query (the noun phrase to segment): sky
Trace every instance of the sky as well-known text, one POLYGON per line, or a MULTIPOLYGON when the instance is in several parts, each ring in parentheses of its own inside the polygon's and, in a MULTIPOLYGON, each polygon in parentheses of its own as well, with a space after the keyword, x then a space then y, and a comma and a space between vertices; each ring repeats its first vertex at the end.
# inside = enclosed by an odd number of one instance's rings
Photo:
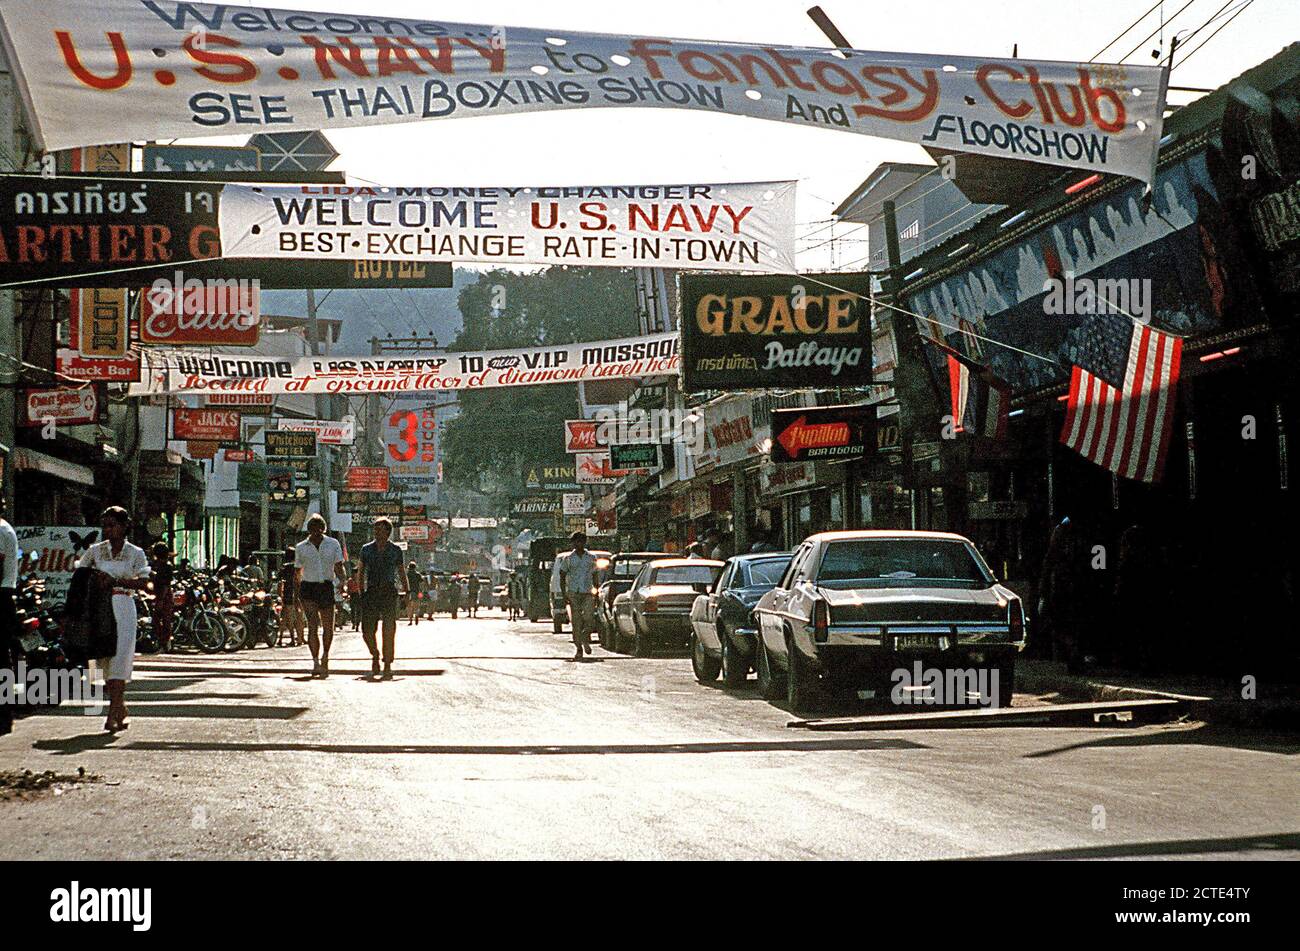
MULTIPOLYGON (((748 118, 682 110, 601 109, 448 119, 326 132, 342 155, 333 165, 355 181, 392 185, 576 185, 752 181, 799 179, 800 268, 842 267, 867 256, 865 229, 828 225, 829 213, 882 161, 930 162, 920 147, 851 133, 748 118), (839 234, 833 248, 822 242, 839 234)), ((1177 32, 1196 30, 1222 9, 1222 15, 1181 47, 1170 85, 1215 88, 1300 38, 1300 0, 1189 0, 1164 0, 1094 0, 1053 4, 1037 0, 914 0, 898 4, 872 0, 823 0, 822 6, 856 49, 1007 57, 1016 43, 1021 58, 1080 61, 1090 60, 1147 9, 1157 7, 1098 60, 1115 63, 1138 46, 1126 63, 1154 64, 1151 52, 1177 32), (1201 50, 1196 47, 1244 5, 1239 14, 1201 50)), ((830 46, 805 12, 811 0, 656 0, 642 4, 601 0, 479 0, 464 4, 388 0, 282 0, 274 5, 324 11, 419 16, 454 22, 794 45, 830 46)), ((1169 102, 1183 104, 1196 96, 1172 91, 1169 102)))

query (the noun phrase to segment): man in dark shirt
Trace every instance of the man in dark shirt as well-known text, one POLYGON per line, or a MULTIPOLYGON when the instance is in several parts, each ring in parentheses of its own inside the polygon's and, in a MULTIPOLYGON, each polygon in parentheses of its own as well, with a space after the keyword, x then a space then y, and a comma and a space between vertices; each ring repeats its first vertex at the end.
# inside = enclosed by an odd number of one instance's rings
POLYGON ((390 542, 392 523, 382 516, 374 522, 372 528, 374 539, 362 547, 360 555, 360 585, 362 592, 363 616, 363 638, 372 655, 372 675, 380 675, 380 656, 376 641, 376 628, 382 621, 383 665, 383 679, 391 679, 397 621, 399 585, 402 593, 407 593, 407 583, 402 550, 390 542))

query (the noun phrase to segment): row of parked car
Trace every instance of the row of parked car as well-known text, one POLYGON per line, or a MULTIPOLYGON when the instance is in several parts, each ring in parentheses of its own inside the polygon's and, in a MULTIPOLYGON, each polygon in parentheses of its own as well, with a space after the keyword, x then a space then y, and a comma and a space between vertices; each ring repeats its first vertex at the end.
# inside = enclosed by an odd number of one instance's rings
POLYGON ((754 671, 761 696, 771 700, 785 699, 793 710, 811 710, 834 694, 854 694, 863 699, 886 696, 899 670, 980 671, 977 682, 989 686, 986 705, 1009 706, 1014 688, 1015 660, 1026 639, 1025 613, 1019 596, 999 583, 972 542, 957 534, 913 531, 841 531, 811 535, 792 552, 749 553, 720 561, 696 558, 670 558, 655 552, 601 553, 606 564, 598 594, 597 618, 602 645, 608 650, 644 656, 669 648, 689 651, 698 681, 740 687, 754 671))

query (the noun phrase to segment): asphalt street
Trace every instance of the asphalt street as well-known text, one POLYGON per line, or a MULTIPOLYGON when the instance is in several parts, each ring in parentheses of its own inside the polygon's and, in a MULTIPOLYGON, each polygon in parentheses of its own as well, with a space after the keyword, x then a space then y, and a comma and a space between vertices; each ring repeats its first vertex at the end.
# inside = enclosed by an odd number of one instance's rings
POLYGON ((348 630, 336 642, 329 680, 311 680, 306 649, 260 649, 229 655, 165 655, 139 658, 128 695, 132 727, 112 739, 101 732, 102 720, 67 706, 18 721, 14 734, 0 739, 0 770, 86 771, 102 778, 23 801, 0 802, 0 858, 544 858, 583 859, 1059 857, 1070 858, 1300 858, 1300 777, 1296 737, 1222 731, 1198 723, 1092 729, 1037 727, 815 734, 787 728, 790 713, 759 698, 753 687, 734 691, 696 684, 686 656, 637 659, 594 649, 590 662, 572 664, 568 636, 491 611, 479 619, 438 620, 399 628, 397 675, 391 682, 372 681, 361 636, 348 630))

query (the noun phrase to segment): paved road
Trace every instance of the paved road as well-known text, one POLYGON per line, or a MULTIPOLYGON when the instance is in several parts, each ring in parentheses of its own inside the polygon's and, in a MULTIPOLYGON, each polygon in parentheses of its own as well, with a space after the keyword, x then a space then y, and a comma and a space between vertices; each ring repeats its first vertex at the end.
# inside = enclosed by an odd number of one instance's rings
POLYGON ((303 649, 141 658, 129 693, 133 727, 111 740, 98 731, 102 722, 68 708, 20 721, 13 735, 0 739, 0 769, 86 769, 104 780, 31 801, 0 803, 0 858, 915 858, 1011 855, 1085 857, 1300 857, 1300 779, 1295 738, 1216 732, 1199 724, 1107 729, 1022 728, 815 735, 785 728, 791 716, 748 691, 696 685, 686 657, 635 659, 594 650, 594 662, 573 665, 567 640, 542 624, 510 623, 494 611, 487 617, 400 626, 398 676, 391 682, 370 682, 368 656, 357 634, 345 633, 336 644, 331 678, 311 682, 303 649))

